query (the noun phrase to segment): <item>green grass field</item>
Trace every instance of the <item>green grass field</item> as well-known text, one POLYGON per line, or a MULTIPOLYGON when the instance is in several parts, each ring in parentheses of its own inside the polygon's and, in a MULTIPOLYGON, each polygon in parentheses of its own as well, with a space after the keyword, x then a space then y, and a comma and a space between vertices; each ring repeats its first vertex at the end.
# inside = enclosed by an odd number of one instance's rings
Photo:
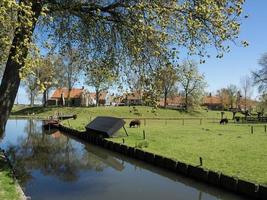
POLYGON ((0 199, 3 200, 17 200, 21 199, 21 196, 18 190, 18 186, 15 181, 14 181, 9 167, 6 162, 5 162, 1 151, 0 154, 0 199))
POLYGON ((131 146, 135 146, 143 148, 143 150, 151 152, 194 165, 199 165, 199 157, 203 157, 203 165, 205 168, 220 172, 247 180, 263 184, 267 184, 267 134, 263 125, 253 125, 253 134, 251 134, 251 125, 240 125, 232 123, 227 125, 220 125, 216 122, 203 120, 200 126, 200 120, 185 120, 184 126, 181 119, 180 121, 175 120, 171 121, 159 120, 149 120, 139 128, 127 128, 128 138, 122 130, 118 133, 119 137, 111 139, 116 142, 123 143, 122 138, 124 138, 125 144, 131 146), (145 140, 143 137, 143 131, 145 131, 145 140))
MULTIPOLYGON (((78 118, 74 120, 63 121, 64 125, 80 130, 84 130, 85 125, 96 116, 101 116, 105 115, 126 118, 140 118, 142 123, 140 128, 129 128, 128 126, 130 119, 126 119, 126 127, 129 137, 126 136, 123 130, 120 130, 116 137, 111 139, 116 142, 122 143, 123 139, 127 145, 142 148, 147 151, 168 157, 194 165, 199 165, 199 157, 203 157, 203 165, 205 168, 224 173, 228 175, 267 185, 267 135, 264 124, 237 124, 231 121, 226 125, 219 125, 220 111, 198 111, 186 113, 173 110, 158 109, 154 114, 151 108, 147 107, 137 107, 139 115, 134 112, 132 107, 101 107, 99 108, 46 108, 37 115, 45 117, 52 114, 57 111, 66 114, 77 114, 78 118), (142 138, 144 130, 146 138, 142 138), (253 135, 251 132, 251 126, 253 126, 253 135), (160 120, 152 119, 154 118, 161 118, 160 120), (150 118, 145 120, 141 118, 150 118)), ((232 119, 232 114, 226 111, 225 115, 228 119, 232 119)), ((13 113, 18 113, 23 111, 20 110, 13 113)))

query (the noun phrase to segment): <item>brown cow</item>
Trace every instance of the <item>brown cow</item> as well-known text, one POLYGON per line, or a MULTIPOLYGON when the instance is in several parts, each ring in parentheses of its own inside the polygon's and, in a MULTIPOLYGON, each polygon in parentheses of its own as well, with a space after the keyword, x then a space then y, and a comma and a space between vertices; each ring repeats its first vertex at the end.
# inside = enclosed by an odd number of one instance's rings
POLYGON ((138 119, 135 119, 131 121, 129 125, 131 127, 129 128, 134 127, 136 127, 134 126, 140 127, 141 123, 142 122, 138 119))

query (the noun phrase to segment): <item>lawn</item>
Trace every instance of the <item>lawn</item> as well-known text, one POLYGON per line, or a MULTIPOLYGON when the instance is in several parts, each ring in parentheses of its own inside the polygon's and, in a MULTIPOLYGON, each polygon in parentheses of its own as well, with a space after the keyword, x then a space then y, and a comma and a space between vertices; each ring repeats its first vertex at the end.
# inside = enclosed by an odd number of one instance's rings
POLYGON ((4 158, 1 151, 0 153, 0 199, 3 200, 17 200, 22 199, 21 194, 19 191, 17 183, 15 182, 12 176, 10 169, 4 158))
MULTIPOLYGON (((121 129, 115 138, 110 139, 116 142, 123 143, 123 138, 126 145, 142 148, 147 151, 175 159, 190 164, 199 165, 199 157, 202 157, 204 167, 211 170, 220 172, 246 180, 267 185, 267 133, 265 133, 265 124, 259 124, 254 125, 246 124, 238 124, 231 121, 226 125, 219 125, 220 111, 209 111, 201 110, 189 113, 172 110, 159 109, 154 112, 150 107, 137 107, 139 114, 130 107, 102 107, 98 108, 48 108, 37 115, 40 116, 47 116, 57 111, 67 114, 78 114, 78 119, 63 121, 64 125, 80 130, 84 130, 85 125, 96 116, 103 115, 113 116, 125 118, 140 118, 142 123, 140 128, 129 128, 128 125, 131 119, 126 119, 126 128, 129 136, 128 138, 121 129), (253 126, 253 133, 251 133, 251 126, 253 126), (143 137, 143 132, 145 132, 145 140, 143 137), (145 120, 142 118, 151 118, 145 120)), ((230 112, 226 112, 227 119, 231 119, 232 115, 230 112)))
POLYGON ((240 125, 233 123, 226 125, 221 125, 215 120, 203 120, 200 126, 200 120, 184 120, 184 126, 182 120, 164 121, 166 120, 149 120, 139 128, 126 128, 130 137, 126 137, 122 129, 117 138, 113 138, 112 141, 122 143, 122 137, 126 145, 138 147, 144 150, 171 158, 190 164, 199 165, 199 157, 203 157, 203 165, 205 168, 220 172, 247 180, 263 184, 267 184, 267 134, 264 125, 253 125, 253 134, 251 134, 251 125, 240 125), (145 130, 145 140, 143 134, 145 130))

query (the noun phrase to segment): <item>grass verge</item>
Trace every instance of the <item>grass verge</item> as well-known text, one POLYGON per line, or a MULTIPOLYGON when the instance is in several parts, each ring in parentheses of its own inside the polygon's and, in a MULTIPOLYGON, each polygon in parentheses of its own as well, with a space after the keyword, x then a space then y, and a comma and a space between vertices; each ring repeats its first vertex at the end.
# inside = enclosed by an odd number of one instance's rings
POLYGON ((14 179, 10 168, 2 152, 0 150, 0 199, 3 200, 22 200, 23 198, 18 185, 14 179))

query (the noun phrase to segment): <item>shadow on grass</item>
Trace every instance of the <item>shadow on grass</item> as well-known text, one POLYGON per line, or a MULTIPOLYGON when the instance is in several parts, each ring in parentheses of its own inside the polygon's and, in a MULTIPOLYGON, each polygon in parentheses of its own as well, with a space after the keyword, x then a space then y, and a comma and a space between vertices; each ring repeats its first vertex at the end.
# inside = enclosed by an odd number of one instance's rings
POLYGON ((42 107, 38 106, 36 107, 29 107, 16 111, 11 112, 12 115, 32 115, 33 113, 35 114, 39 114, 44 112, 51 111, 53 107, 42 107))
POLYGON ((195 110, 191 110, 177 109, 173 109, 171 110, 175 110, 181 114, 187 114, 193 116, 200 116, 202 113, 203 112, 195 110))

